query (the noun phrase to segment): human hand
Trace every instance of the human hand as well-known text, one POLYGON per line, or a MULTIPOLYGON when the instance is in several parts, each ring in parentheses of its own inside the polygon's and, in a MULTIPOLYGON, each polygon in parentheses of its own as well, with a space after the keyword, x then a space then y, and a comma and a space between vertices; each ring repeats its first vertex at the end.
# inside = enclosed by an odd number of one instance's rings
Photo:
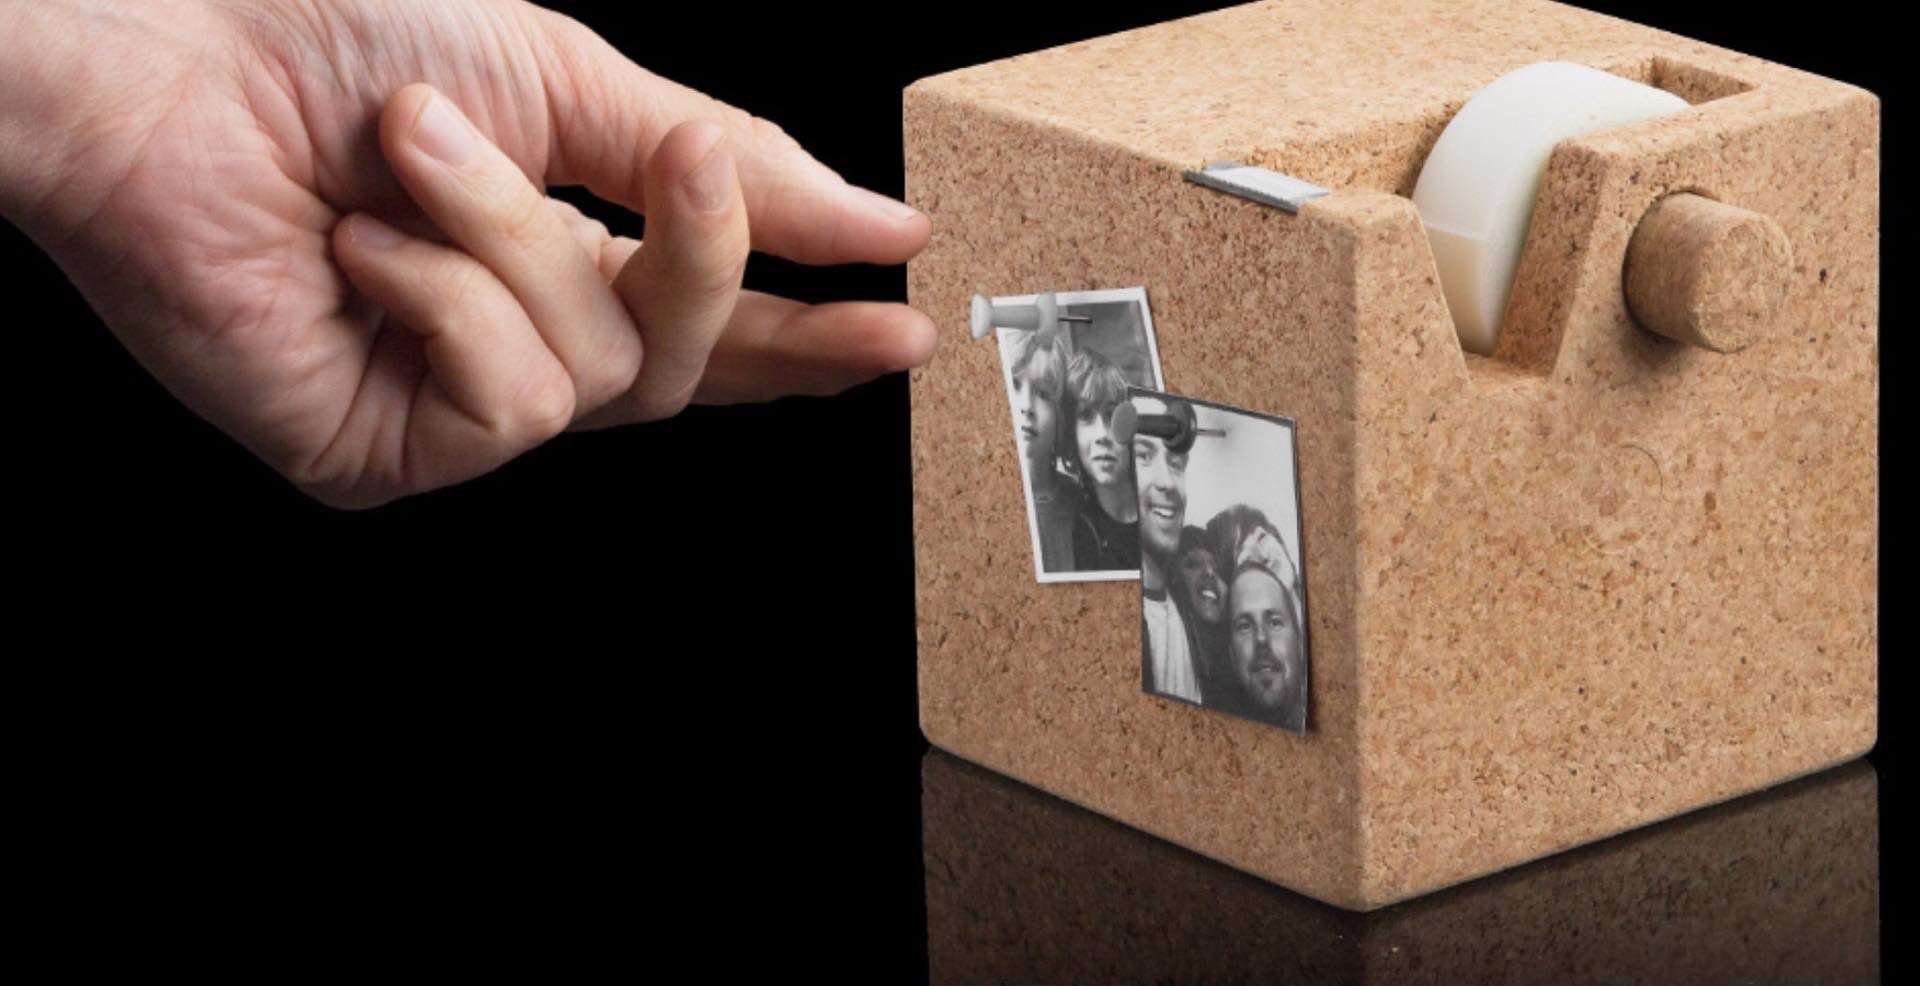
POLYGON ((164 0, 0 0, 0 27, 17 45, 0 63, 0 209, 53 255, 119 339, 171 392, 313 496, 338 507, 366 507, 482 474, 562 431, 671 416, 689 401, 725 402, 834 391, 930 358, 933 326, 906 305, 863 303, 810 306, 738 288, 749 246, 807 263, 903 262, 926 244, 928 220, 902 205, 847 185, 773 125, 639 69, 575 21, 513 0, 444 4, 426 0, 164 0), (615 237, 541 189, 571 183, 647 215, 647 244, 615 237))

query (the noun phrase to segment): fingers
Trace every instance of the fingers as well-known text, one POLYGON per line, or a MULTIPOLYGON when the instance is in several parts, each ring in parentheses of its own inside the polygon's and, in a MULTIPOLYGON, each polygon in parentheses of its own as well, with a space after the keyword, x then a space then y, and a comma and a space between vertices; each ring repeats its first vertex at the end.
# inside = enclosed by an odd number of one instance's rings
MULTIPOLYGON (((559 213, 583 252, 595 261, 596 269, 600 269, 598 259, 607 245, 613 238, 604 224, 587 216, 570 203, 556 198, 549 200, 552 207, 559 213)), ((613 274, 603 271, 603 275, 610 283, 613 274)))
MULTIPOLYGON (((715 404, 767 401, 794 395, 824 396, 838 393, 882 375, 926 364, 938 341, 933 323, 920 311, 901 304, 871 303, 806 304, 759 292, 741 291, 723 332, 710 352, 693 399, 696 403, 715 404)), ((551 205, 566 222, 583 252, 597 260, 604 277, 612 281, 626 271, 643 244, 631 238, 610 236, 605 226, 556 198, 551 205)), ((634 419, 616 402, 578 419, 571 430, 588 430, 622 424, 634 419)), ((647 363, 655 357, 650 348, 647 363)))
POLYGON ((576 407, 593 409, 627 390, 638 374, 642 358, 641 339, 628 312, 610 288, 593 258, 581 249, 565 218, 505 154, 488 141, 449 100, 424 84, 405 88, 389 102, 381 121, 381 144, 397 178, 426 215, 461 249, 486 268, 511 295, 572 382, 576 407))
POLYGON ((516 297, 485 267, 460 250, 408 236, 370 217, 354 215, 337 226, 334 235, 335 259, 355 287, 409 329, 423 336, 430 371, 407 412, 403 485, 416 489, 437 487, 481 475, 564 430, 575 415, 574 388, 570 376, 532 324, 516 297))
POLYGON ((635 384, 614 414, 630 421, 651 421, 677 414, 688 403, 705 370, 708 355, 731 318, 749 254, 749 229, 734 162, 722 128, 709 122, 689 122, 667 135, 648 163, 645 179, 650 210, 646 240, 614 278, 614 287, 639 326, 646 356, 635 384))
POLYGON ((590 258, 594 258, 604 278, 610 283, 615 280, 641 246, 640 240, 624 237, 613 237, 603 223, 586 216, 570 204, 556 198, 553 203, 566 219, 579 245, 590 258))
MULTIPOLYGON (((727 328, 715 344, 693 398, 702 405, 768 401, 792 395, 828 396, 883 375, 926 364, 938 342, 932 321, 919 311, 901 304, 856 302, 810 305, 758 292, 742 291, 727 328)), ((625 423, 609 406, 577 420, 570 430, 588 430, 625 423)), ((639 247, 633 240, 614 239, 603 250, 609 260, 639 247)))
POLYGON ((736 158, 754 248, 810 265, 855 262, 901 264, 924 248, 932 230, 928 219, 905 204, 850 185, 808 153, 776 125, 641 69, 586 27, 561 15, 540 11, 551 47, 547 81, 554 151, 547 178, 554 184, 584 184, 598 196, 651 215, 651 200, 641 162, 650 160, 667 134, 684 121, 703 118, 721 122, 736 158))
POLYGON ((743 291, 731 324, 714 349, 694 400, 702 404, 717 404, 766 401, 789 395, 829 396, 885 374, 922 366, 930 360, 937 342, 935 326, 925 314, 906 305, 874 302, 850 302, 809 305, 772 295, 743 291))

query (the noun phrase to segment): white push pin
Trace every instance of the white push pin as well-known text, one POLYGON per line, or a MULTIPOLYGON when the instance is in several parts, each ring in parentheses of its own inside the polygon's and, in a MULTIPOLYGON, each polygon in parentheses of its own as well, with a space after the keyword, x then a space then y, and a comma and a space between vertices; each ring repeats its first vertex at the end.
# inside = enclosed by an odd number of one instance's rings
POLYGON ((986 337, 995 327, 1040 332, 1045 336, 1057 331, 1059 322, 1078 322, 1089 323, 1093 320, 1088 316, 1063 316, 1059 314, 1057 298, 1054 292, 1044 292, 1036 295, 1034 302, 1014 304, 995 304, 984 295, 976 294, 971 299, 970 325, 972 337, 977 340, 986 337))

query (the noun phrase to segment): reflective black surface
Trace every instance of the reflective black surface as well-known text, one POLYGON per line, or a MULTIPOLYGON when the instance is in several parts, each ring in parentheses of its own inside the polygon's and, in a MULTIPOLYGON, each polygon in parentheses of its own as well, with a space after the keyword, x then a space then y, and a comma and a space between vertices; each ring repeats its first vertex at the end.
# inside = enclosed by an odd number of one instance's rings
POLYGON ((923 766, 930 982, 1259 982, 1278 980, 1324 983, 1878 983, 1880 943, 1876 776, 1863 762, 1383 910, 1361 915, 1318 904, 935 751, 923 766))

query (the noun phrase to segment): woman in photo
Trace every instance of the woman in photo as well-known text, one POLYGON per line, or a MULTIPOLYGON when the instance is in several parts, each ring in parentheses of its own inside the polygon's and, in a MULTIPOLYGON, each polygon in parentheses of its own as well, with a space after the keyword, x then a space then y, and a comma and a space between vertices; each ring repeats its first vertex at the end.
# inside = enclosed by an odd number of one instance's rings
POLYGON ((1034 508, 1042 572, 1076 571, 1073 532, 1078 506, 1075 484, 1058 468, 1057 450, 1062 426, 1060 410, 1069 366, 1067 351, 1058 333, 1017 332, 1010 340, 1013 411, 1034 508))
POLYGON ((1301 590, 1297 569, 1277 527, 1260 509, 1244 503, 1222 509, 1207 525, 1207 534, 1222 572, 1230 572, 1244 562, 1252 561, 1261 563, 1275 573, 1289 590, 1298 595, 1301 590))
POLYGON ((1140 568, 1137 496, 1133 486, 1131 453, 1120 449, 1111 432, 1112 413, 1120 403, 1129 399, 1127 381, 1121 371, 1091 349, 1074 353, 1068 371, 1068 390, 1074 409, 1074 445, 1082 492, 1073 533, 1073 553, 1079 571, 1134 571, 1140 568))
POLYGON ((1227 591, 1221 566, 1204 529, 1189 525, 1182 530, 1174 575, 1174 585, 1180 598, 1176 600, 1183 608, 1183 614, 1190 617, 1198 650, 1194 664, 1200 676, 1203 704, 1216 705, 1221 687, 1231 687, 1226 649, 1226 621, 1227 591))

